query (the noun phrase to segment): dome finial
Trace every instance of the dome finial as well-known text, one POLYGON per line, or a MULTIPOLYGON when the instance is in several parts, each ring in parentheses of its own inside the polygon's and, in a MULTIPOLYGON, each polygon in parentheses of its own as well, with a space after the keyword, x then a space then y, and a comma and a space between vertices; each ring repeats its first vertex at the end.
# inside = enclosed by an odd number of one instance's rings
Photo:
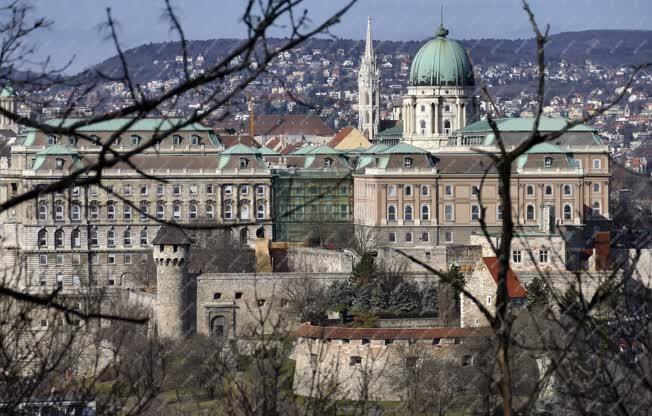
POLYGON ((449 33, 449 32, 443 25, 443 4, 441 5, 440 14, 440 25, 436 33, 437 37, 446 37, 449 33))

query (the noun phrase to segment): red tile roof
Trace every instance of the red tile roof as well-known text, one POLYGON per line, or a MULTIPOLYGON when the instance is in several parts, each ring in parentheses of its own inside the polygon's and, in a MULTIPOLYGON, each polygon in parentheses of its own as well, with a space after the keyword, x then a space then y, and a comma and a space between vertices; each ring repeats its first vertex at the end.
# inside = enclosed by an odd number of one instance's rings
MULTIPOLYGON (((325 124, 320 117, 313 115, 257 115, 254 119, 255 136, 293 135, 324 136, 330 137, 335 134, 335 131, 325 124)), ((214 128, 238 128, 241 122, 233 120, 228 122, 217 123, 214 128)))
POLYGON ((384 339, 407 340, 423 339, 446 338, 481 337, 492 336, 492 331, 489 327, 471 328, 445 327, 443 328, 358 328, 319 326, 303 323, 293 334, 298 337, 325 339, 384 339))
MULTIPOLYGON (((527 293, 521 284, 517 276, 510 267, 507 273, 507 287, 510 298, 521 298, 526 297, 527 293)), ((483 257, 484 262, 491 274, 496 284, 498 283, 498 278, 499 264, 496 257, 483 257)))
POLYGON ((331 139, 331 140, 327 145, 334 148, 335 147, 350 134, 353 129, 353 127, 346 127, 342 129, 331 139))
POLYGON ((255 140, 248 135, 220 135, 220 141, 225 148, 227 149, 239 143, 251 147, 255 148, 259 148, 260 146, 255 140))

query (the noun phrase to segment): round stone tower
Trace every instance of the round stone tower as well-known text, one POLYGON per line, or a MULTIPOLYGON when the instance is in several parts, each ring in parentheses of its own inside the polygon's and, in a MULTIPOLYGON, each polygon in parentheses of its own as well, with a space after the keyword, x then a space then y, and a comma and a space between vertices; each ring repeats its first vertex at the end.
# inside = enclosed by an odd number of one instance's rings
POLYGON ((157 324, 159 338, 180 338, 190 330, 188 322, 193 311, 188 301, 191 283, 189 277, 187 265, 190 253, 191 240, 183 230, 177 226, 168 225, 160 228, 156 236, 152 242, 153 246, 153 256, 157 269, 157 324))

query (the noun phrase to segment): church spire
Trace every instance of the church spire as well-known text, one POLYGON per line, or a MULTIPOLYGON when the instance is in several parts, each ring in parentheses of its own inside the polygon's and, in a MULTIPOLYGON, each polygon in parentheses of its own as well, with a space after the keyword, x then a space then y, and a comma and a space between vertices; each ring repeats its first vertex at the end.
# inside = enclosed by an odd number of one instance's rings
POLYGON ((373 58, 373 48, 372 37, 371 22, 371 18, 369 15, 368 20, 367 32, 366 39, 365 52, 365 56, 368 60, 373 58))

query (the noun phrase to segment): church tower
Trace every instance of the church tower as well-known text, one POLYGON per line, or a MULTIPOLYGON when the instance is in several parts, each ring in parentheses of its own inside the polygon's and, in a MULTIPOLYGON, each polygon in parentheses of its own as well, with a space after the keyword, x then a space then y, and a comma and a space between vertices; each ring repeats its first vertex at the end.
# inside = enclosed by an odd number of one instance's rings
POLYGON ((369 140, 373 141, 379 130, 380 112, 380 73, 376 63, 373 47, 371 31, 371 19, 369 16, 368 21, 365 50, 365 54, 362 58, 358 73, 358 107, 359 115, 358 130, 366 134, 369 140))

